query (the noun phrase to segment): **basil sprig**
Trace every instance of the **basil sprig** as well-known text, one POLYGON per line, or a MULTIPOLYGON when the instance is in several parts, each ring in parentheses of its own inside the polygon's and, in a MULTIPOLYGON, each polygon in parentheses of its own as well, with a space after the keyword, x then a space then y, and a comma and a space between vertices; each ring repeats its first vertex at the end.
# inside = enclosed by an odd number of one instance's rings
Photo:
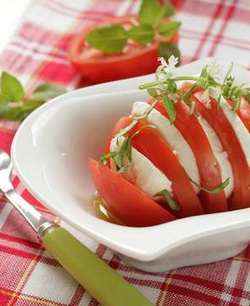
MULTIPOLYGON (((87 43, 92 47, 99 50, 108 55, 119 53, 123 51, 129 40, 145 45, 151 43, 154 39, 155 35, 159 35, 165 37, 172 37, 179 29, 182 23, 175 21, 170 21, 165 18, 173 15, 175 11, 172 5, 168 2, 163 5, 162 6, 158 0, 143 0, 139 12, 139 24, 133 26, 129 29, 127 29, 121 25, 108 25, 101 27, 99 27, 89 33, 86 37, 87 43)), ((177 47, 173 48, 173 44, 168 44, 163 47, 165 49, 177 49, 178 51, 175 50, 174 55, 180 55, 177 47)), ((165 57, 166 56, 161 54, 160 55, 165 57)), ((168 52, 164 51, 165 54, 168 52)))
POLYGON ((0 119, 13 120, 21 121, 27 117, 30 113, 49 99, 53 98, 61 94, 65 93, 65 88, 61 86, 48 83, 45 83, 37 87, 32 94, 28 98, 26 96, 24 88, 21 83, 16 77, 5 71, 3 71, 0 78, 0 119))
POLYGON ((183 101, 189 108, 190 114, 196 114, 196 105, 192 98, 193 94, 197 88, 203 88, 204 90, 202 99, 209 104, 211 98, 218 101, 218 106, 220 106, 223 98, 231 100, 233 104, 231 108, 234 112, 238 110, 244 97, 250 105, 250 88, 244 84, 238 84, 235 80, 235 78, 232 74, 232 64, 229 68, 223 80, 221 82, 219 67, 216 63, 207 65, 202 69, 200 75, 196 76, 190 75, 177 76, 171 71, 172 69, 179 64, 175 61, 171 64, 171 60, 172 58, 172 63, 175 57, 171 56, 170 55, 169 62, 164 65, 162 65, 157 69, 155 81, 140 85, 139 88, 145 90, 157 101, 162 101, 172 124, 175 119, 175 101, 183 101), (190 88, 183 91, 182 87, 178 88, 178 82, 190 81, 190 88))

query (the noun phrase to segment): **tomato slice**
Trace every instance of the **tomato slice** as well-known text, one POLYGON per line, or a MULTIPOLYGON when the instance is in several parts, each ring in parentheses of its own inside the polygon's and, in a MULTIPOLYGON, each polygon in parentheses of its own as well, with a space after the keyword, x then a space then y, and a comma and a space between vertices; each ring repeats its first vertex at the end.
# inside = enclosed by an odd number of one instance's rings
POLYGON ((194 97, 199 113, 205 118, 215 131, 228 155, 228 157, 232 167, 234 179, 234 187, 233 194, 230 200, 229 204, 231 209, 236 209, 249 207, 250 203, 250 173, 248 165, 245 156, 238 139, 232 127, 224 114, 223 110, 219 107, 217 102, 215 100, 211 100, 211 105, 208 109, 199 98, 199 92, 194 95, 194 97))
MULTIPOLYGON (((175 199, 178 201, 181 211, 175 215, 179 217, 183 217, 201 214, 205 213, 185 171, 178 160, 178 159, 169 146, 156 129, 148 127, 142 129, 137 135, 133 137, 132 146, 145 156, 172 181, 172 187, 175 199)), ((131 123, 132 118, 126 117, 122 117, 118 122, 113 132, 116 134, 120 129, 125 127, 131 123)), ((141 120, 134 128, 129 131, 129 135, 140 129, 148 123, 145 121, 141 120)))
MULTIPOLYGON (((245 126, 248 130, 250 133, 250 105, 248 101, 243 97, 241 100, 240 106, 236 111, 237 115, 238 115, 245 126)), ((229 100, 228 99, 228 103, 232 106, 234 105, 233 101, 229 100)))
MULTIPOLYGON (((158 47, 163 38, 156 38, 151 44, 147 46, 132 42, 129 42, 121 54, 110 55, 106 55, 100 51, 93 48, 88 45, 85 40, 86 35, 96 27, 96 26, 88 28, 84 31, 73 40, 69 52, 69 57, 74 66, 82 75, 86 82, 93 83, 97 83, 126 78, 147 74, 154 72, 159 64, 158 59, 158 47)), ((128 27, 138 23, 135 16, 125 16, 123 17, 119 17, 113 18, 103 23, 103 25, 112 24, 116 24, 123 25, 128 27)), ((169 38, 165 38, 164 41, 168 41, 176 45, 178 41, 178 34, 169 38)))
POLYGON ((131 226, 151 226, 171 221, 175 219, 173 215, 154 201, 136 186, 132 184, 121 176, 118 172, 112 171, 108 166, 104 166, 92 159, 89 159, 89 166, 95 186, 97 190, 106 203, 106 208, 112 215, 125 224, 131 226))
MULTIPOLYGON (((187 106, 181 102, 175 103, 176 113, 176 117, 174 124, 184 137, 187 142, 190 146, 195 156, 200 174, 201 186, 210 189, 214 188, 222 183, 222 179, 220 170, 218 162, 215 157, 207 137, 198 120, 195 115, 191 115, 189 111, 187 106)), ((216 194, 210 194, 201 190, 200 196, 203 206, 206 212, 211 213, 215 212, 226 211, 228 207, 226 197, 224 191, 216 194)), ((163 115, 168 118, 168 115, 162 102, 156 104, 155 108, 163 115)))

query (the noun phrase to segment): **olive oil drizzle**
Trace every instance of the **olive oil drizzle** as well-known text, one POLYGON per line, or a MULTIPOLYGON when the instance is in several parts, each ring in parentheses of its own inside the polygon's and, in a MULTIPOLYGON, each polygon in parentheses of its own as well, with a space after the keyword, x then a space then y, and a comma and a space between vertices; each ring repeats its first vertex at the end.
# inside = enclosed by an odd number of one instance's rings
POLYGON ((100 195, 98 194, 96 194, 93 199, 92 204, 94 211, 95 215, 99 218, 105 221, 115 224, 123 225, 121 221, 120 221, 109 213, 105 206, 106 206, 104 201, 100 195))

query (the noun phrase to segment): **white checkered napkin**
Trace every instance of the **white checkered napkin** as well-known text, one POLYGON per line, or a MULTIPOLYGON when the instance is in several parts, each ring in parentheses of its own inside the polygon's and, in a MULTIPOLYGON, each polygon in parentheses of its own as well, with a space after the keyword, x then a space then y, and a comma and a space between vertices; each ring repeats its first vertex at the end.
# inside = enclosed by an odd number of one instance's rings
POLYGON ((34 296, 38 296, 41 298, 49 301, 53 295, 53 302, 58 303, 70 304, 72 297, 78 286, 78 284, 69 276, 67 272, 58 265, 49 265, 42 262, 37 262, 32 268, 32 272, 30 276, 26 282, 22 290, 22 294, 27 295, 34 296))
POLYGON ((250 6, 248 1, 235 1, 231 0, 225 1, 214 1, 210 0, 204 1, 198 1, 190 0, 183 3, 182 9, 178 16, 183 23, 181 31, 181 37, 180 44, 182 52, 186 61, 194 60, 198 58, 210 56, 222 57, 230 61, 234 61, 247 67, 250 67, 250 59, 249 55, 250 47, 250 39, 248 34, 250 30, 250 6))
MULTIPOLYGON (((61 83, 70 88, 74 87, 78 80, 78 76, 67 59, 67 51, 72 33, 77 33, 87 26, 101 21, 107 17, 134 13, 138 10, 139 0, 37 0, 32 2, 18 30, 0 58, 1 67, 21 76, 30 89, 45 80, 61 83)), ((0 306, 97 306, 98 304, 43 250, 36 236, 20 215, 7 204, 0 202, 0 306)), ((114 269, 140 290, 157 306, 250 306, 250 248, 235 258, 208 265, 179 269, 162 274, 151 274, 136 270, 104 247, 70 228, 77 237, 94 251, 114 269)), ((202 57, 211 56, 221 56, 250 67, 249 44, 250 36, 245 34, 250 32, 250 9, 249 0, 172 0, 180 9, 177 16, 183 23, 180 35, 180 46, 183 57, 183 63, 202 57)), ((32 197, 17 180, 15 184, 19 193, 41 211, 51 217, 47 210, 32 197)), ((16 129, 12 125, 1 122, 0 139, 4 132, 16 129)))

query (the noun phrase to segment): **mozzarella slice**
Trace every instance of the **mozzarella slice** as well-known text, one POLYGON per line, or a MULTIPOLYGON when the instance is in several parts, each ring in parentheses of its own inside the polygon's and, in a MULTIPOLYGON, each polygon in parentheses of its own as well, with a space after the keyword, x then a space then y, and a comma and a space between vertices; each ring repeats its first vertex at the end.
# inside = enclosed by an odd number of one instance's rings
MULTIPOLYGON (((163 190, 166 189, 172 193, 171 181, 156 167, 155 167, 153 163, 142 154, 134 148, 132 147, 131 153, 132 169, 135 175, 135 179, 137 186, 141 188, 145 192, 150 195, 153 196, 163 190)), ((111 140, 110 151, 117 151, 119 147, 125 139, 122 135, 117 140, 117 136, 111 140)))
MULTIPOLYGON (((188 144, 185 139, 176 127, 172 124, 171 124, 169 120, 159 112, 157 110, 153 109, 150 113, 147 118, 148 122, 156 126, 159 130, 162 135, 165 139, 170 145, 174 153, 176 153, 178 157, 181 164, 190 178, 198 184, 200 184, 200 178, 198 168, 195 157, 192 150, 188 144)), ((132 113, 134 115, 143 115, 150 105, 144 102, 136 102, 133 104, 132 113)), ((197 194, 199 192, 199 188, 193 184, 193 186, 197 194)))
POLYGON ((222 180, 224 182, 227 178, 231 178, 230 179, 228 186, 224 189, 226 197, 228 198, 231 194, 233 190, 234 185, 234 181, 231 164, 230 163, 228 159, 227 153, 224 151, 221 143, 216 133, 215 132, 205 119, 201 117, 198 117, 199 122, 201 126, 206 134, 212 150, 216 158, 221 172, 222 180))

